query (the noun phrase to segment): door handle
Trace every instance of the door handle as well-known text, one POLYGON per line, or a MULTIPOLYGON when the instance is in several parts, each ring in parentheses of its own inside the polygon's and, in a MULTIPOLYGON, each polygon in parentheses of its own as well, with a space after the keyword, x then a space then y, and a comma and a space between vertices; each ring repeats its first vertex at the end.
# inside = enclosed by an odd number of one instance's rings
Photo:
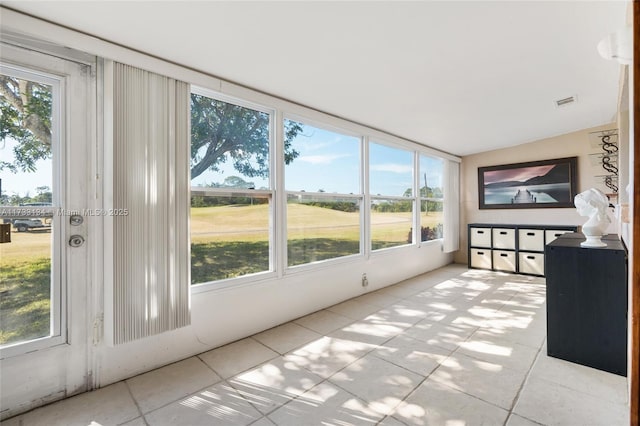
POLYGON ((81 246, 84 244, 85 240, 81 235, 72 235, 69 240, 69 245, 72 247, 76 248, 81 246))

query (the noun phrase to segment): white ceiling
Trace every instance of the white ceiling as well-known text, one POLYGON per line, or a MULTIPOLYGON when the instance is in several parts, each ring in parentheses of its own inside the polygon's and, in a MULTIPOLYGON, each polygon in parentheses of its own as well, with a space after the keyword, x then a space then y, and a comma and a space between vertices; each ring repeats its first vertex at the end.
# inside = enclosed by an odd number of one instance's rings
POLYGON ((227 2, 215 1, 177 2, 30 2, 4 1, 3 5, 215 75, 222 78, 458 155, 465 155, 510 146, 611 122, 615 117, 618 92, 619 64, 602 59, 595 48, 601 39, 624 26, 627 2, 539 2, 361 2, 227 2), (565 108, 556 108, 553 101, 573 95, 577 95, 578 103, 565 108))

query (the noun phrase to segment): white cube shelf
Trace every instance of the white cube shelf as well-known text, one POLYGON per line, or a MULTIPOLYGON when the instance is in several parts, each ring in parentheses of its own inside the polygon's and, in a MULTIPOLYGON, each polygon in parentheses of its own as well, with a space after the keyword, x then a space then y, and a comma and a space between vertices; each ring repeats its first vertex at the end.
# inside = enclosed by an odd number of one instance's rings
POLYGON ((540 275, 545 275, 544 258, 544 253, 520 252, 519 255, 519 268, 520 272, 525 274, 540 275))
POLYGON ((507 228, 493 228, 492 231, 493 241, 492 248, 506 249, 515 250, 516 246, 516 230, 507 228))
POLYGON ((471 245, 475 247, 487 247, 487 248, 491 247, 492 236, 491 232, 491 228, 474 228, 471 230, 470 237, 471 245))
POLYGON ((538 229, 520 229, 518 234, 519 236, 519 250, 530 251, 544 251, 545 241, 545 234, 544 230, 538 229))
POLYGON ((548 244, 553 241, 560 236, 566 233, 569 233, 574 231, 560 230, 554 229, 552 230, 546 230, 545 233, 545 244, 548 244))
POLYGON ((492 265, 492 249, 479 249, 475 248, 471 250, 470 256, 470 261, 471 267, 475 268, 484 269, 491 269, 492 265))
POLYGON ((512 272, 516 272, 516 255, 514 251, 497 250, 493 250, 492 256, 493 262, 493 269, 501 271, 512 272))
POLYGON ((469 244, 468 249, 469 261, 469 268, 486 269, 540 276, 545 276, 545 245, 566 233, 577 232, 578 226, 548 225, 523 225, 501 224, 468 224, 468 238, 469 244))

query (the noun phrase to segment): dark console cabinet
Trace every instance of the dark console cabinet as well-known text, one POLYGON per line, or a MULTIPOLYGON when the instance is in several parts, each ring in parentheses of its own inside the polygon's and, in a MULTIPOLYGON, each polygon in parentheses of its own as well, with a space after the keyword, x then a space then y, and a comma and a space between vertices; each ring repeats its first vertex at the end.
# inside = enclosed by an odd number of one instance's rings
POLYGON ((546 246, 545 254, 547 297, 547 335, 548 355, 605 371, 625 376, 627 371, 627 254, 624 246, 617 236, 605 236, 602 240, 608 244, 605 248, 583 248, 579 244, 586 239, 580 233, 572 233, 561 236, 546 246))

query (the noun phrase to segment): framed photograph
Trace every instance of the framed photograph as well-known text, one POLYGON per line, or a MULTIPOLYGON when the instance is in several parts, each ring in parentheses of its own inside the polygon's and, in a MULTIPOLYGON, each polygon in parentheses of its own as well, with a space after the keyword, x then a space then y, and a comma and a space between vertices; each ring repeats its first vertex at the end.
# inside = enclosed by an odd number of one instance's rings
POLYGON ((478 167, 479 209, 514 209, 547 208, 574 208, 574 198, 577 193, 577 157, 566 158, 484 167, 478 167))

